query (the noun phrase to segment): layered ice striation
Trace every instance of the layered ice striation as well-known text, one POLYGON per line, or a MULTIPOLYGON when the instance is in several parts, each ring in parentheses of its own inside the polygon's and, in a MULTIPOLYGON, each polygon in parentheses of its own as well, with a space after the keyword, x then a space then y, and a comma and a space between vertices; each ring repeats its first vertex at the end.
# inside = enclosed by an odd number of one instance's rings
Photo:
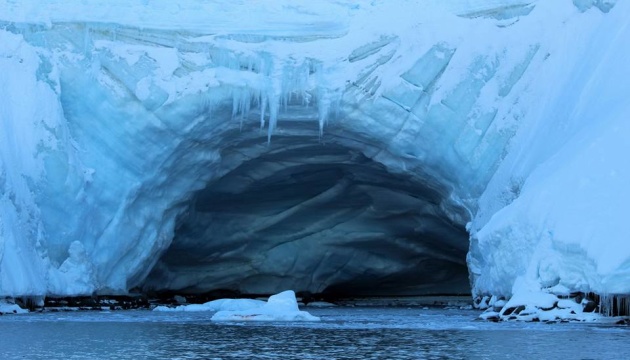
POLYGON ((134 288, 150 291, 204 292, 218 289, 269 294, 289 288, 299 291, 368 295, 462 293, 508 297, 520 291, 530 293, 560 285, 574 291, 627 295, 630 252, 622 228, 630 195, 625 186, 630 174, 626 160, 629 106, 623 97, 628 91, 627 45, 629 4, 610 1, 523 1, 513 0, 353 4, 345 1, 299 5, 279 0, 266 5, 193 1, 180 7, 143 1, 67 4, 52 0, 41 3, 3 2, 0 6, 0 289, 2 295, 125 293, 134 288))
POLYGON ((368 158, 358 151, 342 146, 344 140, 327 135, 325 141, 313 133, 307 136, 291 135, 275 135, 269 146, 245 139, 223 152, 225 161, 240 163, 238 167, 208 185, 194 196, 185 213, 180 216, 172 244, 160 259, 144 284, 146 290, 173 290, 196 292, 211 288, 229 289, 242 292, 263 294, 289 287, 315 293, 327 292, 338 294, 415 294, 434 291, 447 292, 467 292, 468 278, 464 260, 467 249, 467 234, 461 225, 448 218, 449 210, 443 207, 450 190, 439 186, 438 181, 419 172, 415 177, 390 174, 383 165, 368 158), (264 151, 252 159, 240 160, 244 152, 250 156, 257 150, 264 151))

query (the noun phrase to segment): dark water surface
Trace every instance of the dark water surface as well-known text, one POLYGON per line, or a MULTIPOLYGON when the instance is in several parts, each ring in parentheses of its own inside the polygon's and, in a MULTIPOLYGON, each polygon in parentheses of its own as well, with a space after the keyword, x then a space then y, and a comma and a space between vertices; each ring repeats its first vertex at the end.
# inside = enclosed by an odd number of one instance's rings
POLYGON ((312 323, 214 323, 210 321, 212 313, 170 312, 166 313, 143 311, 40 313, 22 315, 0 316, 0 359, 312 359, 630 359, 630 327, 598 324, 487 323, 474 320, 480 312, 464 310, 377 308, 334 308, 330 309, 307 309, 313 314, 321 317, 323 321, 312 323))

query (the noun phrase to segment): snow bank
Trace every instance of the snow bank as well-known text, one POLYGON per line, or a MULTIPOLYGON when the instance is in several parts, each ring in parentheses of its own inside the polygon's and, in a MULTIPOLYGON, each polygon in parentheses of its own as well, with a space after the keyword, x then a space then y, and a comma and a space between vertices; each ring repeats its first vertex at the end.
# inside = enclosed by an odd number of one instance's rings
POLYGON ((218 311, 212 318, 213 321, 318 321, 321 319, 312 315, 305 311, 300 311, 298 305, 295 294, 292 290, 288 290, 281 293, 271 296, 263 306, 258 308, 239 311, 218 311))

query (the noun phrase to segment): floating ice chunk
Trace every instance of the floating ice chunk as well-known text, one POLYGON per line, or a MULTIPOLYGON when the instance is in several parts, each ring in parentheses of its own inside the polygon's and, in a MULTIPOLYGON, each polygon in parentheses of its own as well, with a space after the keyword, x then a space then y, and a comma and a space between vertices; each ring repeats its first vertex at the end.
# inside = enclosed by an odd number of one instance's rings
POLYGON ((17 314, 28 313, 29 311, 25 309, 23 309, 19 306, 15 304, 6 302, 7 301, 0 301, 0 315, 3 314, 17 314))
POLYGON ((306 306, 311 307, 324 308, 331 307, 335 307, 338 306, 334 304, 329 302, 321 301, 313 301, 315 302, 309 302, 306 306))
POLYGON ((491 311, 486 311, 479 316, 480 319, 492 321, 497 321, 500 319, 500 315, 499 312, 491 311))
POLYGON ((183 311, 189 312, 202 311, 243 311, 260 308, 266 304, 265 301, 249 299, 219 299, 201 304, 197 304, 183 305, 173 308, 165 306, 158 306, 152 310, 155 311, 169 312, 183 311))
POLYGON ((211 320, 216 321, 319 321, 320 318, 312 315, 305 311, 300 311, 297 302, 294 291, 288 290, 270 297, 265 305, 259 308, 237 311, 220 311, 215 314, 211 320))

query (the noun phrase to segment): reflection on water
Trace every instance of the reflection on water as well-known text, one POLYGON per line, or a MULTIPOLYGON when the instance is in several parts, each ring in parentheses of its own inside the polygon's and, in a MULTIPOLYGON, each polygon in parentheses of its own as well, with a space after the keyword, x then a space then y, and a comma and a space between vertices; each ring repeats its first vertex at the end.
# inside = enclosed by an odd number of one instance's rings
POLYGON ((336 308, 332 309, 308 309, 312 314, 323 317, 320 323, 228 323, 218 324, 210 322, 211 313, 157 313, 146 311, 51 313, 0 317, 0 359, 243 359, 247 358, 276 359, 499 359, 561 358, 582 359, 630 358, 630 328, 589 324, 491 323, 476 321, 477 311, 374 308, 336 308))

